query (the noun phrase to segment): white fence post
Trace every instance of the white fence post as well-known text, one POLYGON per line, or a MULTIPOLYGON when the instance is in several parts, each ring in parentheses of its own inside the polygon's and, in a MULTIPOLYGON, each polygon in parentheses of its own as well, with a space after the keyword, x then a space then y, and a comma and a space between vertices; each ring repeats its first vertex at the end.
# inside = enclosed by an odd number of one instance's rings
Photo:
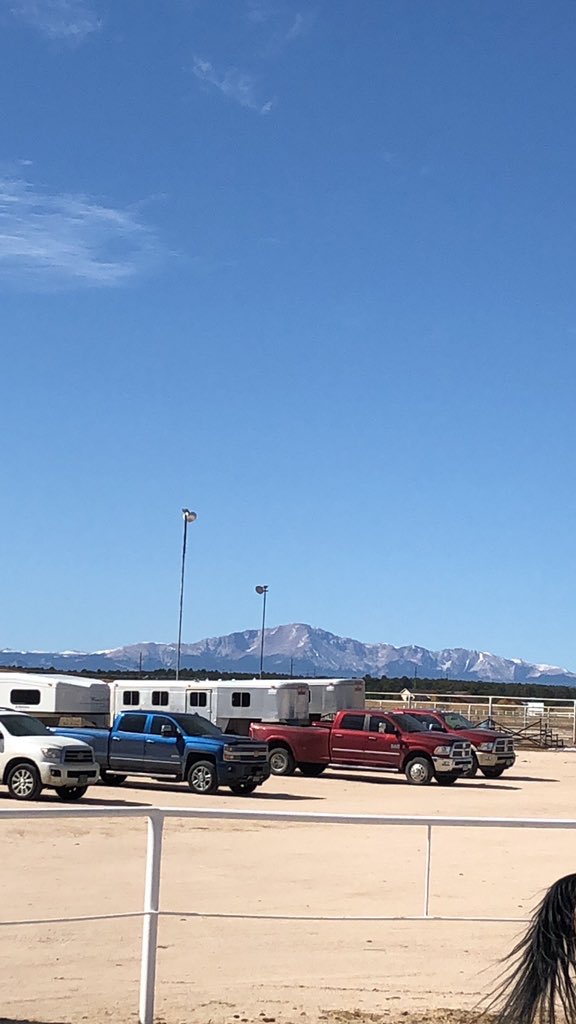
POLYGON ((424 900, 424 916, 425 918, 429 917, 430 887, 431 861, 432 826, 429 824, 427 827, 427 839, 426 852, 425 875, 424 900))
POLYGON ((142 947, 140 990, 139 1017, 140 1024, 153 1024, 154 1013, 159 906, 163 825, 164 817, 160 812, 150 813, 148 820, 148 831, 142 947))

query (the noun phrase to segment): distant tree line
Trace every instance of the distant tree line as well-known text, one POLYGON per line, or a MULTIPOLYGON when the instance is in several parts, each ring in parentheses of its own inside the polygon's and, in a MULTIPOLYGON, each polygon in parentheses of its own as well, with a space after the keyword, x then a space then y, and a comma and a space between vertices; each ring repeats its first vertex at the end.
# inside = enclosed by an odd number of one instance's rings
POLYGON ((365 676, 366 690, 371 693, 388 692, 398 693, 405 689, 421 693, 442 694, 472 694, 486 696, 505 695, 507 691, 521 697, 530 698, 548 698, 565 699, 572 702, 576 699, 576 686, 539 684, 535 683, 526 684, 514 683, 467 681, 448 679, 415 678, 406 676, 393 678, 365 676))

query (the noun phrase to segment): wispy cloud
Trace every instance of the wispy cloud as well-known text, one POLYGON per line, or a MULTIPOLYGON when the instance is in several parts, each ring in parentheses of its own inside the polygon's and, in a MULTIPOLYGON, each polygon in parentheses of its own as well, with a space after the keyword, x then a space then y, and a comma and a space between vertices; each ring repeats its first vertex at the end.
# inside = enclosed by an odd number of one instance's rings
POLYGON ((151 231, 134 212, 103 205, 85 196, 42 191, 20 178, 0 178, 0 277, 38 285, 71 285, 112 286, 133 277, 148 267, 160 254, 160 247, 151 231))
POLYGON ((246 11, 248 20, 256 26, 261 27, 266 31, 268 37, 265 44, 275 52, 307 33, 315 20, 316 12, 311 9, 305 11, 295 10, 292 4, 282 0, 246 0, 246 11))
POLYGON ((235 67, 231 67, 223 71, 218 71, 211 62, 203 58, 195 57, 192 70, 197 79, 218 91, 227 98, 237 103, 241 106, 254 111, 262 115, 268 114, 274 105, 274 100, 270 99, 264 102, 258 96, 256 79, 251 75, 240 71, 235 67))
POLYGON ((89 0, 0 0, 0 5, 6 9, 15 17, 25 22, 31 27, 53 39, 65 40, 71 42, 79 42, 100 29, 102 24, 89 0))

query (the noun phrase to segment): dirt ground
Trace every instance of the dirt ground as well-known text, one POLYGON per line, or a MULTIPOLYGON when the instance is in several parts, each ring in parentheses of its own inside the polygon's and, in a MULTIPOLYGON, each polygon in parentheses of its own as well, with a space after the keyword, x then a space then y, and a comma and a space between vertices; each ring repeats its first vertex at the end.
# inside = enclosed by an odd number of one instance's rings
MULTIPOLYGON (((425 836, 423 828, 173 819, 165 824, 161 907, 174 915, 161 919, 156 1009, 159 1022, 203 1024, 295 1024, 369 1024, 425 1024, 472 1024, 474 1008, 494 983, 497 963, 523 928, 519 923, 310 920, 284 920, 286 916, 342 918, 421 914, 423 895, 425 836)), ((60 1024, 135 1022, 137 1013, 141 927, 140 919, 18 926, 1 922, 62 916, 136 912, 142 908, 146 822, 128 819, 2 821, 0 813, 0 1021, 60 1024)), ((531 818, 576 818, 576 752, 521 753, 514 769, 499 780, 474 779, 449 788, 408 786, 401 776, 333 771, 317 779, 272 779, 250 799, 223 795, 195 798, 185 787, 133 782, 117 790, 96 787, 86 803, 362 813, 531 818)), ((551 881, 576 868, 576 831, 442 828, 434 831, 431 885, 431 914, 524 917, 551 881)), ((17 806, 0 792, 0 811, 17 806)), ((43 804, 61 804, 47 792, 43 804)))

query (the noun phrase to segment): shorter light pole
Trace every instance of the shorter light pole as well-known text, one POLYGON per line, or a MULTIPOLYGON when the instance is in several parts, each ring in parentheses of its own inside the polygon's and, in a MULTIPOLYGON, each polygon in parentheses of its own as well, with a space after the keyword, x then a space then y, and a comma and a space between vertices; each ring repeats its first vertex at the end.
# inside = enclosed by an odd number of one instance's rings
POLYGON ((262 626, 261 635, 260 658, 260 669, 259 678, 262 679, 263 673, 264 646, 265 628, 266 602, 268 589, 267 585, 259 585, 255 587, 255 592, 263 596, 263 603, 262 626))
POLYGON ((181 566, 180 596, 179 607, 179 619, 177 649, 176 680, 179 679, 181 652, 182 621, 185 571, 185 565, 187 538, 187 530, 188 524, 195 522, 197 518, 197 514, 189 509, 182 509, 183 525, 182 557, 181 566))

